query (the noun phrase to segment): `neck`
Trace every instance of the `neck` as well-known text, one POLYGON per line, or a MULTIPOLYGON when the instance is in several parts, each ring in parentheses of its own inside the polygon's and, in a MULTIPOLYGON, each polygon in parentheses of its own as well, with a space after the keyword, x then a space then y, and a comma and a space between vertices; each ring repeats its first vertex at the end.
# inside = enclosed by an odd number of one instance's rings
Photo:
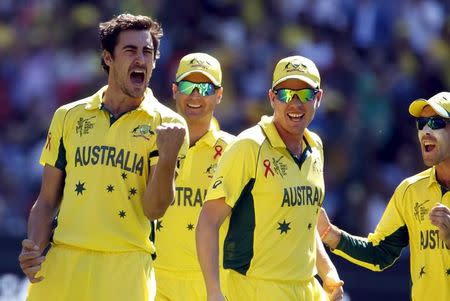
POLYGON ((301 155, 303 148, 303 137, 304 131, 301 131, 303 132, 297 134, 293 134, 285 130, 280 126, 276 124, 278 123, 274 123, 275 126, 281 138, 285 144, 290 153, 297 157, 301 155))
POLYGON ((192 146, 202 137, 207 133, 210 127, 210 123, 189 123, 188 121, 189 134, 190 146, 192 146))
POLYGON ((450 189, 450 160, 447 160, 440 163, 435 167, 436 171, 436 178, 437 180, 440 184, 448 189, 450 189))
POLYGON ((113 87, 108 86, 105 92, 104 96, 104 100, 103 102, 107 109, 114 115, 119 115, 129 111, 137 108, 142 103, 144 96, 135 98, 125 95, 122 91, 118 90, 113 87))

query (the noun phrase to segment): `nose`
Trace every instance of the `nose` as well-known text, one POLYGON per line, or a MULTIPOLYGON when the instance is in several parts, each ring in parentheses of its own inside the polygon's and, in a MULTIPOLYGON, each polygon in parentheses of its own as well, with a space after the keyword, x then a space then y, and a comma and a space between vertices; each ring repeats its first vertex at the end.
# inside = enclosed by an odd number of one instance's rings
POLYGON ((195 89, 191 92, 190 96, 193 97, 201 97, 201 93, 200 95, 199 90, 198 88, 193 88, 195 89))

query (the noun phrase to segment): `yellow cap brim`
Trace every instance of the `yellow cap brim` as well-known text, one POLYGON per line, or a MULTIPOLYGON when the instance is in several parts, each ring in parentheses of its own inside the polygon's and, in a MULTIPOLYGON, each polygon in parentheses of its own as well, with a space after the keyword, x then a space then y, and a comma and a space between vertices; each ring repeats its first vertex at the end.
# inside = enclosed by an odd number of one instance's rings
POLYGON ((319 88, 319 86, 317 82, 308 77, 300 75, 291 75, 283 77, 282 77, 272 84, 272 89, 276 87, 280 83, 289 79, 298 79, 306 83, 312 87, 313 88, 319 88))
POLYGON ((410 104, 409 108, 409 112, 412 116, 416 117, 420 117, 422 111, 424 107, 428 105, 432 107, 435 112, 439 115, 445 118, 450 118, 449 114, 447 112, 443 107, 436 103, 432 101, 428 101, 424 99, 417 99, 410 104))
POLYGON ((189 75, 195 73, 200 73, 204 75, 210 79, 213 84, 217 87, 221 87, 221 85, 212 75, 207 72, 200 70, 192 70, 181 74, 178 77, 177 76, 175 81, 178 82, 182 80, 189 75))

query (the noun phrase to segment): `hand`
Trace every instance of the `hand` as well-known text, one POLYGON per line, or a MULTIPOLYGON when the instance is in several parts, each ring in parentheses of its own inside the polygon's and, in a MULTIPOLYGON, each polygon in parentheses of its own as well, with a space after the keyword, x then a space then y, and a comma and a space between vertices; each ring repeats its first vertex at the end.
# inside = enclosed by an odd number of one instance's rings
POLYGON ((445 241, 448 247, 450 247, 450 209, 446 206, 442 204, 437 204, 436 206, 432 208, 429 214, 429 216, 431 223, 439 228, 439 235, 441 239, 445 241))
POLYGON ((22 242, 22 250, 19 256, 19 260, 20 266, 25 275, 27 276, 31 283, 36 283, 41 281, 45 278, 42 276, 35 278, 36 274, 40 271, 42 262, 45 260, 45 256, 41 256, 41 252, 35 242, 29 239, 24 239, 22 242))
POLYGON ((327 275, 324 280, 322 278, 323 283, 323 287, 328 296, 329 300, 332 301, 338 301, 343 299, 344 293, 343 287, 344 283, 342 280, 340 280, 338 276, 334 275, 327 275))
POLYGON ((186 134, 186 130, 184 126, 180 124, 176 123, 164 123, 156 128, 157 137, 156 141, 159 154, 159 158, 160 157, 176 158, 180 149, 182 145, 186 134))

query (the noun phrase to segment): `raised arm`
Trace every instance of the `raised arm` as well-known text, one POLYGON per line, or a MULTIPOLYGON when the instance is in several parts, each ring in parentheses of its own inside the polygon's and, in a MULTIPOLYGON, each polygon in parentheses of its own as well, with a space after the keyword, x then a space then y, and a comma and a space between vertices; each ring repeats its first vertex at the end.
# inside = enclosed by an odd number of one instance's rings
POLYGON ((174 200, 175 178, 175 171, 178 155, 186 134, 186 130, 184 126, 180 124, 170 123, 172 124, 163 124, 157 127, 156 131, 157 135, 157 143, 159 158, 155 166, 150 166, 150 174, 146 190, 144 194, 143 203, 143 207, 144 213, 150 221, 162 217, 167 209, 174 200))
POLYGON ((225 219, 231 213, 231 208, 225 202, 225 198, 221 198, 205 202, 201 210, 196 231, 196 238, 197 254, 204 278, 207 291, 208 301, 221 301, 225 300, 222 294, 220 285, 219 270, 219 229, 225 219))
POLYGON ((45 258, 42 253, 49 243, 52 229, 52 223, 60 205, 61 201, 64 184, 64 172, 57 168, 47 164, 44 168, 42 180, 41 189, 37 199, 31 210, 28 222, 28 238, 22 241, 22 250, 19 256, 19 260, 21 268, 31 282, 40 282, 44 277, 35 278, 37 272, 41 269, 41 265, 45 258))

